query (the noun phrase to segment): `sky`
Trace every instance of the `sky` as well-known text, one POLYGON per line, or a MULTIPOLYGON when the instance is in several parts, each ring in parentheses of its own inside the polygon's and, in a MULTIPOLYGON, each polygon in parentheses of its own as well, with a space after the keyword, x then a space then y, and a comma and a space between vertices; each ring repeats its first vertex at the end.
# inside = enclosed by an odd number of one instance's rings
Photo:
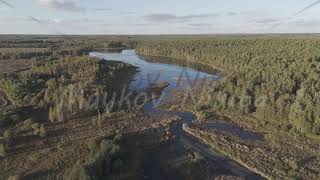
POLYGON ((158 1, 152 0, 138 0, 134 1, 130 0, 0 0, 0 34, 63 34, 67 35, 76 34, 228 34, 251 33, 320 33, 320 0, 270 0, 266 1, 248 0, 165 0, 158 1))

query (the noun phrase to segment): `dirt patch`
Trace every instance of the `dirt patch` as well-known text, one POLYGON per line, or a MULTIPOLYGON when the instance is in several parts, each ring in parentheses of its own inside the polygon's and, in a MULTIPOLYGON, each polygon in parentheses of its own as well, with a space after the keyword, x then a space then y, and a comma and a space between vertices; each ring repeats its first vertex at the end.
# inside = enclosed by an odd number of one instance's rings
POLYGON ((0 73, 3 72, 16 72, 25 70, 29 68, 28 65, 23 62, 19 61, 16 61, 12 62, 0 62, 0 73))

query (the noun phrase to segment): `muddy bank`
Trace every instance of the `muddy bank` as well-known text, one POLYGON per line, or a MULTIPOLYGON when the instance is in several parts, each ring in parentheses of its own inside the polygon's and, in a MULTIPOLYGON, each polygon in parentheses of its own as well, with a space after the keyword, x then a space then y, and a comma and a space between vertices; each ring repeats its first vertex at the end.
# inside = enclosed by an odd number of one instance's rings
MULTIPOLYGON (((254 172, 254 173, 258 174, 267 179, 270 179, 270 177, 263 172, 262 172, 255 168, 253 168, 249 166, 245 163, 239 159, 227 152, 223 150, 223 148, 218 147, 220 146, 216 146, 212 145, 212 142, 206 139, 202 133, 204 132, 200 131, 197 131, 192 128, 190 128, 187 124, 183 124, 183 131, 189 135, 195 138, 199 141, 206 145, 207 145, 210 147, 212 147, 221 153, 222 153, 231 159, 235 161, 246 168, 250 171, 254 172)), ((245 146, 244 148, 246 148, 245 146)), ((258 178, 258 175, 257 176, 258 178)))

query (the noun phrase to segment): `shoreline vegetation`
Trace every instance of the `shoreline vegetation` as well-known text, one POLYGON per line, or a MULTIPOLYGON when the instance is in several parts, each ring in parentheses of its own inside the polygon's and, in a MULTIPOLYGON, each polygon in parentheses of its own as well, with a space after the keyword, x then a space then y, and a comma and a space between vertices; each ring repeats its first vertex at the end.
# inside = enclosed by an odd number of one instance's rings
MULTIPOLYGON (((195 92, 194 94, 200 94, 207 98, 207 102, 189 107, 182 107, 202 115, 206 117, 202 125, 210 118, 215 120, 235 123, 241 127, 264 134, 265 139, 261 143, 253 142, 245 142, 230 133, 225 134, 220 130, 208 130, 199 125, 195 125, 190 127, 184 126, 184 130, 215 149, 222 152, 243 165, 269 179, 278 178, 302 178, 317 179, 320 174, 319 154, 318 149, 319 140, 318 136, 319 120, 316 114, 320 112, 317 106, 318 96, 309 94, 318 92, 319 85, 307 76, 311 75, 303 73, 294 63, 300 63, 303 67, 311 67, 315 64, 314 68, 318 70, 318 56, 320 52, 316 50, 296 49, 296 57, 292 57, 290 49, 301 43, 306 43, 308 47, 312 44, 317 46, 318 41, 310 39, 300 39, 278 40, 274 39, 258 40, 245 40, 231 39, 229 40, 172 40, 148 41, 138 44, 137 51, 140 55, 153 56, 167 56, 174 59, 184 59, 188 62, 202 63, 214 67, 222 67, 225 77, 221 80, 206 93, 195 92), (268 53, 274 53, 271 58, 275 58, 278 62, 266 62, 270 58, 268 53), (269 49, 271 44, 275 45, 282 50, 269 49), (291 76, 284 79, 270 80, 282 76, 291 76), (293 85, 288 81, 290 77, 295 79, 293 85), (274 70, 269 75, 268 68, 274 70), (237 43, 248 48, 243 49, 237 43), (306 89, 305 84, 312 85, 306 89), (212 113, 219 116, 210 117, 212 113), (299 79, 299 75, 304 76, 303 79, 299 79), (265 54, 260 54, 263 50, 265 54), (304 55, 299 53, 309 53, 304 55)), ((178 108, 173 105, 174 109, 182 109, 180 104, 178 108)), ((320 76, 316 71, 313 75, 320 76)))
MULTIPOLYGON (((0 98, 0 179, 16 178, 51 179, 76 179, 82 177, 95 180, 100 178, 123 179, 159 177, 163 179, 170 178, 210 179, 228 176, 235 178, 231 172, 222 170, 196 151, 177 146, 174 131, 174 123, 180 118, 163 116, 155 118, 140 110, 132 112, 123 107, 117 107, 112 113, 105 113, 98 100, 98 110, 92 111, 84 107, 82 102, 89 100, 91 94, 100 97, 103 92, 118 92, 122 85, 128 85, 137 71, 136 67, 127 64, 88 57, 88 53, 94 49, 102 49, 114 51, 134 47, 139 55, 145 56, 145 61, 171 63, 189 67, 192 63, 195 69, 223 74, 223 78, 202 90, 193 87, 192 93, 197 99, 205 99, 197 104, 189 98, 185 105, 182 101, 185 92, 177 90, 169 103, 161 104, 164 109, 193 112, 199 121, 193 124, 183 125, 183 131, 234 160, 250 170, 268 179, 318 179, 320 175, 320 104, 320 42, 318 38, 307 38, 291 36, 286 38, 268 37, 222 37, 195 38, 169 37, 165 38, 127 37, 78 36, 67 39, 60 37, 23 37, 7 36, 8 39, 0 40, 0 76, 1 88, 9 104, 2 108, 0 98), (238 135, 241 131, 258 134, 261 139, 245 139, 238 135), (160 169, 157 173, 153 168, 160 169)), ((146 91, 160 91, 168 86, 168 82, 160 82, 146 91)))
POLYGON ((245 116, 251 116, 257 119, 257 122, 263 127, 269 127, 278 130, 303 134, 312 134, 316 135, 320 133, 320 112, 318 107, 320 98, 317 94, 320 90, 320 85, 317 80, 320 75, 316 70, 320 68, 318 61, 320 54, 318 46, 320 46, 319 41, 315 39, 304 39, 300 38, 278 39, 219 39, 197 40, 146 40, 139 43, 136 49, 139 54, 155 56, 165 56, 177 59, 182 59, 188 62, 192 62, 204 64, 214 67, 222 67, 225 77, 207 94, 211 101, 206 103, 209 106, 215 107, 221 111, 233 111, 245 116))
MULTIPOLYGON (((194 107, 191 99, 185 104, 181 103, 185 93, 179 90, 175 92, 174 99, 162 108, 173 110, 183 110, 191 112, 198 115, 198 121, 191 124, 184 124, 183 129, 186 133, 197 139, 212 148, 224 154, 233 160, 238 162, 247 168, 268 179, 286 178, 301 179, 315 179, 319 176, 320 162, 320 154, 318 150, 319 146, 319 139, 302 136, 284 132, 269 132, 265 131, 260 127, 253 126, 242 118, 225 113, 220 113, 214 109, 199 110, 194 107), (244 131, 256 134, 260 138, 248 139, 243 139, 236 127, 240 127, 244 131), (221 124, 234 124, 232 128, 222 128, 219 126, 207 128, 207 125, 214 122, 221 124), (198 113, 201 112, 201 116, 199 117, 198 113)), ((201 92, 197 89, 192 93, 201 96, 201 92)))
POLYGON ((225 155, 231 159, 237 162, 248 169, 258 174, 267 179, 272 179, 271 176, 267 175, 263 172, 253 167, 251 167, 241 160, 234 156, 233 156, 229 153, 225 151, 223 151, 223 149, 213 145, 208 139, 202 137, 205 137, 201 135, 201 132, 199 132, 191 128, 186 124, 183 124, 183 131, 187 133, 193 137, 197 139, 203 143, 225 155))

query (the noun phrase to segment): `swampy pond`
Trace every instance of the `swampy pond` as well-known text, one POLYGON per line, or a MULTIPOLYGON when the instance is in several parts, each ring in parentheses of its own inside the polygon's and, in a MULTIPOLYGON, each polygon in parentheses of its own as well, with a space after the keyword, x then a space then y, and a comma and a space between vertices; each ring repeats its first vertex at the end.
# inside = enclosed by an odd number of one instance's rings
MULTIPOLYGON (((188 88, 195 84, 189 83, 198 80, 218 81, 221 76, 219 72, 199 64, 188 64, 182 61, 175 60, 171 60, 167 58, 159 57, 147 57, 136 54, 134 50, 124 50, 120 52, 91 52, 90 56, 108 60, 117 61, 133 65, 139 68, 139 69, 130 85, 131 90, 141 91, 159 82, 165 82, 169 83, 162 93, 164 95, 163 100, 164 101, 172 98, 172 93, 174 90, 188 88)), ((182 131, 182 123, 173 126, 175 134, 178 138, 178 143, 173 144, 179 149, 186 147, 190 147, 215 164, 219 166, 221 172, 225 172, 246 178, 247 179, 263 179, 260 176, 214 150, 199 142, 182 131)), ((225 122, 221 122, 210 120, 210 123, 204 124, 205 128, 210 128, 229 132, 247 140, 254 140, 259 139, 259 136, 254 133, 248 132, 235 125, 225 122)), ((151 102, 145 104, 144 111, 152 116, 156 116, 165 114, 176 115, 182 118, 185 123, 192 123, 196 121, 196 116, 189 112, 179 111, 169 111, 158 108, 151 102)))

